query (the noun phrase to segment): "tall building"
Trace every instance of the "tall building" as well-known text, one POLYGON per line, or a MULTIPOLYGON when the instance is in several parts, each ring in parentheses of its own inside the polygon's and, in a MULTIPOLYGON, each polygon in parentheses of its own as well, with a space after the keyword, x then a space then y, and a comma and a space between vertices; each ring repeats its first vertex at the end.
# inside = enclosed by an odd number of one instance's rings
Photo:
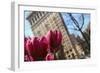
POLYGON ((70 34, 70 38, 75 49, 77 50, 77 54, 78 54, 80 59, 83 59, 85 55, 84 50, 83 52, 83 48, 80 43, 77 39, 78 38, 79 40, 80 38, 78 35, 77 37, 73 34, 70 34))
POLYGON ((78 57, 77 50, 74 48, 72 43, 70 39, 68 30, 65 24, 64 23, 63 19, 61 15, 61 13, 57 12, 47 12, 37 11, 33 11, 27 18, 29 21, 30 22, 33 33, 35 36, 40 36, 44 35, 50 30, 60 30, 62 34, 63 37, 62 42, 63 49, 65 58, 68 59, 77 59, 78 57))

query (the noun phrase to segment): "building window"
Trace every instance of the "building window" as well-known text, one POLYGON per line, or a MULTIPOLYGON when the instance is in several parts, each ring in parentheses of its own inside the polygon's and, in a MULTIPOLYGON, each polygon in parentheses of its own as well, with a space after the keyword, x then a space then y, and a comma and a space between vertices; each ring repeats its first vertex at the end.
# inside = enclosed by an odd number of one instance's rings
POLYGON ((39 13, 37 13, 37 18, 39 18, 39 13))
POLYGON ((41 17, 41 12, 38 12, 38 15, 40 19, 41 17))
POLYGON ((70 49, 70 52, 72 52, 72 49, 70 49))
POLYGON ((68 55, 68 59, 69 58, 72 56, 68 55))
POLYGON ((69 54, 69 51, 66 51, 67 54, 69 54))
POLYGON ((33 19, 32 17, 32 22, 35 23, 34 17, 33 19))
POLYGON ((72 54, 72 58, 75 59, 75 56, 73 52, 72 54))
POLYGON ((36 16, 35 15, 34 18, 36 22, 37 20, 36 16))
POLYGON ((43 16, 44 14, 44 12, 40 12, 40 16, 43 16))

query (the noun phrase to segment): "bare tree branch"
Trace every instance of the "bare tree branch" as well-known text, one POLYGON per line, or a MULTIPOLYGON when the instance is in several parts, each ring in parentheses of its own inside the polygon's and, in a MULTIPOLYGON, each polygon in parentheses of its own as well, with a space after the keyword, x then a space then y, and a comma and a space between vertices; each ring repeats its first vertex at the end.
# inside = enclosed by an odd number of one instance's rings
POLYGON ((79 31, 78 29, 74 28, 67 28, 69 29, 79 31))
POLYGON ((76 19, 75 19, 71 13, 68 13, 71 19, 74 23, 77 28, 81 28, 79 26, 79 24, 76 19))
POLYGON ((84 15, 82 13, 82 21, 83 19, 81 29, 83 28, 84 24, 84 15))

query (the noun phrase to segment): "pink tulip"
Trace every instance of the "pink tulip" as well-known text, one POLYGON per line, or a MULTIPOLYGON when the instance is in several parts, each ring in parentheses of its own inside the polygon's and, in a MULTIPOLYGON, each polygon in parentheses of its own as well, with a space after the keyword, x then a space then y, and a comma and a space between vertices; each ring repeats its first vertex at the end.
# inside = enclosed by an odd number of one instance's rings
POLYGON ((54 59, 54 54, 52 53, 48 53, 46 57, 46 61, 54 60, 55 58, 54 59))
POLYGON ((52 31, 50 30, 47 35, 48 41, 50 46, 50 50, 53 51, 57 51, 59 46, 61 45, 62 37, 62 36, 61 32, 56 30, 54 31, 52 31))

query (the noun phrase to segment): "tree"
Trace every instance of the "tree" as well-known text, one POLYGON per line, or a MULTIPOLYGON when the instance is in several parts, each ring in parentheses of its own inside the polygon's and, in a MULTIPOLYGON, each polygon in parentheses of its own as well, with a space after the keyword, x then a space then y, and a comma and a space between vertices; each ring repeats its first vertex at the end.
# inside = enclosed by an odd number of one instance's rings
POLYGON ((84 25, 84 21, 85 17, 84 19, 84 14, 81 14, 82 22, 80 27, 80 24, 75 18, 72 14, 73 13, 67 13, 72 21, 73 21, 74 24, 71 24, 74 26, 74 30, 79 31, 84 39, 88 48, 89 51, 90 47, 90 43, 88 39, 87 38, 87 37, 82 30, 84 25))

